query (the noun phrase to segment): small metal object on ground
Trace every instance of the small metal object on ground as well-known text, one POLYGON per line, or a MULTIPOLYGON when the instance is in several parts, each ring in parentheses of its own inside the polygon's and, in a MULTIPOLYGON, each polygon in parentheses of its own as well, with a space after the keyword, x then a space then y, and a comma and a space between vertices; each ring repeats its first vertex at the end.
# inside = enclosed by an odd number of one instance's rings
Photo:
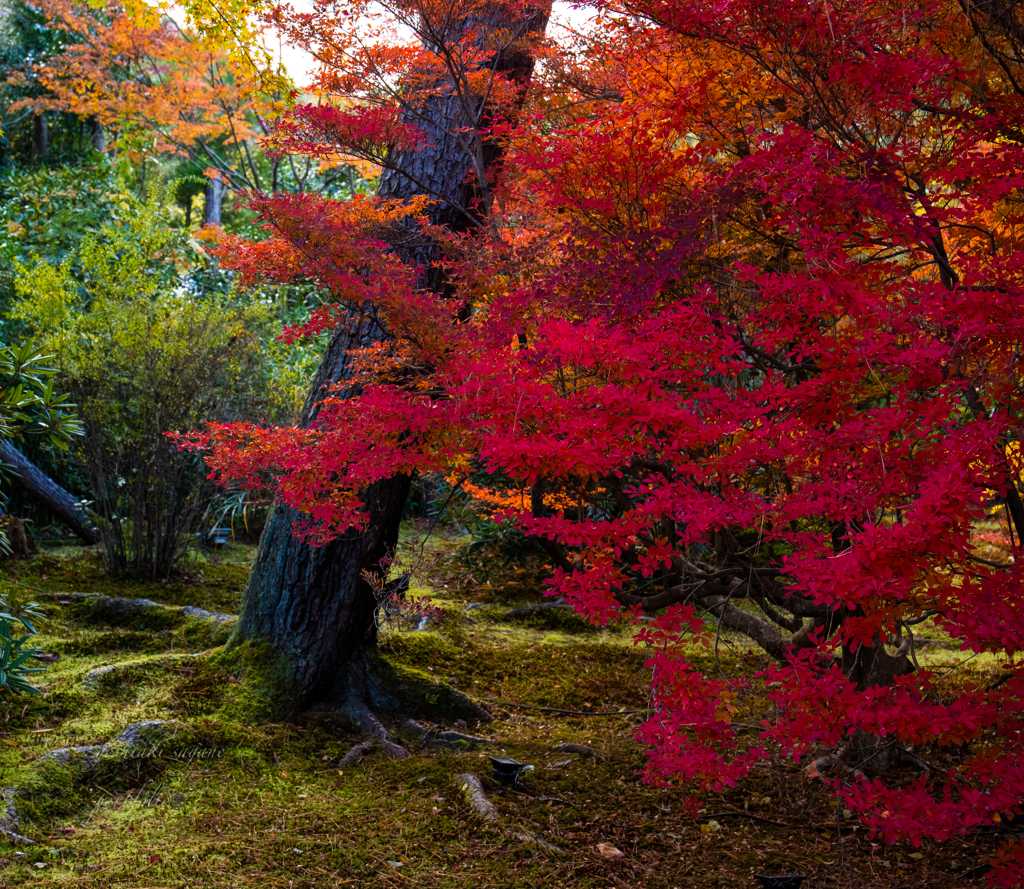
POLYGON ((791 874, 775 875, 770 875, 754 874, 755 877, 761 884, 762 889, 799 889, 806 877, 802 875, 791 874))
POLYGON ((533 769, 533 766, 523 764, 515 760, 509 758, 489 756, 492 765, 494 779, 505 785, 511 784, 516 786, 522 773, 533 769))

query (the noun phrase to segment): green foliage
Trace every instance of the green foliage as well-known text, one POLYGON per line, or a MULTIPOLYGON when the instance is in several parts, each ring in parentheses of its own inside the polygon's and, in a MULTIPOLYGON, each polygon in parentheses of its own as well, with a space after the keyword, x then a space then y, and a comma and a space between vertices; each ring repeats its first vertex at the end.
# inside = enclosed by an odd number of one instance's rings
POLYGON ((0 593, 0 695, 24 693, 38 694, 38 690, 25 677, 42 671, 42 667, 29 666, 29 660, 40 653, 40 649, 27 646, 28 641, 37 633, 34 623, 45 619, 37 603, 31 603, 17 609, 10 607, 7 597, 0 593))
POLYGON ((200 461, 193 455, 180 452, 166 433, 194 429, 211 420, 234 420, 273 412, 269 372, 262 363, 263 342, 274 323, 268 303, 241 302, 233 291, 206 293, 186 285, 185 276, 202 261, 183 233, 169 226, 163 194, 153 194, 143 202, 126 196, 130 208, 119 224, 102 226, 96 235, 89 234, 58 265, 41 260, 17 264, 15 317, 36 332, 51 352, 82 413, 86 433, 79 454, 89 477, 102 532, 108 569, 168 577, 184 556, 215 491, 200 461))
POLYGON ((488 517, 470 513, 465 517, 470 540, 460 548, 457 554, 457 561, 477 577, 486 580, 492 580, 498 575, 515 566, 533 566, 544 557, 543 550, 535 537, 528 537, 514 522, 507 520, 499 522, 488 517))
MULTIPOLYGON (((66 395, 58 394, 54 387, 55 369, 46 364, 47 357, 29 342, 17 347, 7 347, 0 344, 0 442, 13 438, 22 439, 29 435, 42 439, 50 446, 65 450, 70 437, 82 434, 82 424, 76 418, 66 395)), ((0 553, 11 553, 5 529, 0 528, 0 553)), ((5 467, 0 463, 0 479, 5 467)), ((5 684, 0 677, 0 688, 5 684)))
POLYGON ((55 369, 44 364, 49 359, 30 342, 17 347, 0 347, 0 440, 27 435, 45 436, 49 445, 66 450, 69 437, 82 434, 82 424, 75 418, 73 405, 66 401, 68 396, 57 394, 54 388, 55 369))
MULTIPOLYGON (((132 211, 134 202, 109 163, 101 159, 75 168, 22 171, 0 171, 0 305, 6 309, 14 295, 15 266, 41 258, 53 263, 70 262, 70 269, 77 276, 81 273, 78 251, 84 238, 97 237, 104 226, 121 225, 132 211)), ((8 341, 21 338, 24 327, 4 317, 4 332, 8 341)))

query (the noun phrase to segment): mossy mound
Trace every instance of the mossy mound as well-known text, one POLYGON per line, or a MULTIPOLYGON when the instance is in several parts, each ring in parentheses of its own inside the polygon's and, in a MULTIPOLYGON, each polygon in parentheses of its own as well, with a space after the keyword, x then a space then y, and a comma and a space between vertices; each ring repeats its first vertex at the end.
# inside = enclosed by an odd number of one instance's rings
POLYGON ((213 647, 224 643, 230 635, 236 620, 235 616, 188 606, 168 606, 145 598, 133 599, 85 594, 74 594, 58 601, 64 618, 82 624, 116 628, 115 632, 136 634, 152 639, 154 635, 165 634, 171 635, 180 643, 188 642, 193 646, 203 645, 213 647))
POLYGON ((61 749, 45 756, 19 777, 18 784, 9 798, 16 811, 19 825, 28 822, 37 825, 68 816, 88 806, 93 798, 93 790, 88 784, 86 777, 98 758, 99 746, 61 749))
POLYGON ((18 825, 29 823, 39 826, 70 816, 94 804, 98 796, 128 793, 152 782, 175 764, 223 758, 227 750, 242 750, 245 756, 253 755, 241 742, 244 737, 234 728, 208 720, 195 724, 174 720, 149 720, 130 725, 105 744, 56 749, 51 751, 19 770, 8 798, 18 825))
POLYGON ((589 623, 570 608, 560 607, 544 607, 521 612, 516 609, 512 609, 502 616, 503 620, 538 630, 556 631, 572 635, 597 635, 601 629, 589 623))

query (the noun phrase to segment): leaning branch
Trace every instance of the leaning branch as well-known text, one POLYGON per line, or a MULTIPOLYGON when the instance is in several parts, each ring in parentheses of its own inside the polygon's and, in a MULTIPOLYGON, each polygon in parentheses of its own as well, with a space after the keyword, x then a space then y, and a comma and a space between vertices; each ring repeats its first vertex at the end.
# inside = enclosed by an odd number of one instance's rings
POLYGON ((40 470, 29 460, 9 441, 4 441, 0 450, 0 460, 14 470, 14 478, 32 498, 50 510, 61 523, 65 525, 87 544, 96 544, 99 540, 99 534, 79 500, 56 483, 40 470))

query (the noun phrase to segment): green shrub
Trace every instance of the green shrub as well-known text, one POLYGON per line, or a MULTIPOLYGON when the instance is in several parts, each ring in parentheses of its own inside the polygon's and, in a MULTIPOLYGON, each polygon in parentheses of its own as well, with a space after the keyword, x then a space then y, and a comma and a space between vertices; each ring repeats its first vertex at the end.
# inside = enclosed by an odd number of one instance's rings
POLYGON ((117 226, 104 226, 97 235, 84 238, 76 251, 56 265, 41 260, 17 265, 15 317, 32 327, 53 356, 80 410, 85 432, 78 454, 91 486, 109 572, 127 571, 159 578, 168 577, 188 553, 216 491, 198 457, 179 450, 166 433, 191 430, 213 420, 232 421, 271 413, 270 378, 262 358, 263 344, 274 321, 269 303, 242 302, 233 291, 210 294, 186 286, 187 276, 200 260, 184 234, 170 226, 161 194, 133 203, 132 210, 117 226))
POLYGON ((17 609, 11 609, 7 597, 0 593, 0 693, 16 694, 21 693, 38 694, 38 690, 25 678, 31 674, 41 672, 43 668, 30 665, 31 659, 40 653, 40 649, 28 646, 28 641, 37 633, 33 621, 43 620, 43 615, 37 604, 32 603, 17 609))

